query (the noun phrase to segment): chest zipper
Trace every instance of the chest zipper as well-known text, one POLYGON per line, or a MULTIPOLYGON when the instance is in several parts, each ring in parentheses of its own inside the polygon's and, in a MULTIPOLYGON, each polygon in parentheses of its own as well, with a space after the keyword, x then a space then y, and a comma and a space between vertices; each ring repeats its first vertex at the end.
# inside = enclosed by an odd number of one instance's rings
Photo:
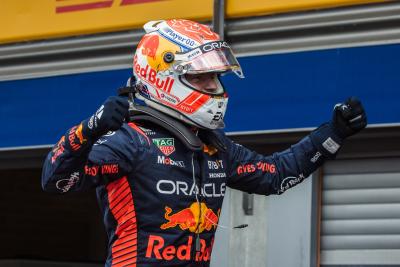
MULTIPOLYGON (((192 250, 192 261, 194 261, 195 263, 196 257, 196 256, 200 251, 201 253, 200 235, 199 231, 200 229, 200 225, 202 214, 202 207, 201 203, 202 199, 201 191, 202 181, 202 176, 201 165, 199 175, 200 175, 199 179, 196 179, 195 171, 195 167, 194 163, 195 157, 195 155, 197 160, 198 158, 194 151, 192 154, 192 176, 194 185, 196 186, 198 190, 196 190, 195 196, 197 204, 199 208, 199 214, 197 220, 197 224, 194 237, 195 239, 195 250, 192 250)), ((202 264, 200 261, 195 265, 202 266, 202 264)))

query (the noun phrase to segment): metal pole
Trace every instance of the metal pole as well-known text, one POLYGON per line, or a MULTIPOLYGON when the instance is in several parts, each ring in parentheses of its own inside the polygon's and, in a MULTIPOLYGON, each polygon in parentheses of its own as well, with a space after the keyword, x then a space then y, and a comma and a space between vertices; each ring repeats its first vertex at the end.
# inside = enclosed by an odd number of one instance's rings
POLYGON ((214 0, 214 5, 213 18, 212 27, 215 32, 219 34, 221 40, 224 40, 224 34, 225 14, 225 0, 214 0))

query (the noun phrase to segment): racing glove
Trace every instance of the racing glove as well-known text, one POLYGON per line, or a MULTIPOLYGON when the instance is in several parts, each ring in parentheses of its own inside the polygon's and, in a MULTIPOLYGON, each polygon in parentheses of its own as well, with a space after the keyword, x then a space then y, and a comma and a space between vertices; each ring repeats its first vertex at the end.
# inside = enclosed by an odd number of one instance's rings
POLYGON ((329 159, 334 159, 342 145, 345 138, 355 134, 365 128, 367 124, 366 114, 360 101, 356 97, 351 97, 346 102, 335 105, 332 120, 329 122, 323 124, 315 130, 310 133, 310 137, 312 141, 317 147, 320 153, 329 159))
POLYGON ((91 117, 87 119, 82 122, 82 134, 84 137, 94 141, 109 131, 114 131, 120 129, 125 119, 129 117, 129 103, 127 99, 123 97, 115 96, 110 96, 91 117))
POLYGON ((355 97, 351 97, 344 103, 340 103, 335 105, 332 119, 330 123, 333 130, 339 137, 343 139, 348 137, 357 133, 366 127, 367 123, 367 119, 366 114, 362 105, 360 101, 355 97))

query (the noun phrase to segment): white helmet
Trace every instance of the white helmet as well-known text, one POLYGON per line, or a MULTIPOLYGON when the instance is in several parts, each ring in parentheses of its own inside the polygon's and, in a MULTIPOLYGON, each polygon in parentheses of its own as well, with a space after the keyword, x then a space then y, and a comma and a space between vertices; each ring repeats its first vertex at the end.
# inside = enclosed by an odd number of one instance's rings
POLYGON ((147 105, 190 124, 203 128, 210 129, 224 128, 223 118, 227 107, 228 97, 219 79, 219 75, 215 75, 215 82, 218 88, 212 93, 197 89, 185 79, 185 74, 191 74, 214 73, 221 74, 232 71, 240 77, 244 78, 241 68, 230 47, 225 41, 221 41, 218 35, 205 25, 182 19, 173 19, 164 21, 152 21, 145 24, 144 28, 146 32, 139 43, 133 61, 133 72, 137 82, 138 91, 135 96, 144 101, 147 105))

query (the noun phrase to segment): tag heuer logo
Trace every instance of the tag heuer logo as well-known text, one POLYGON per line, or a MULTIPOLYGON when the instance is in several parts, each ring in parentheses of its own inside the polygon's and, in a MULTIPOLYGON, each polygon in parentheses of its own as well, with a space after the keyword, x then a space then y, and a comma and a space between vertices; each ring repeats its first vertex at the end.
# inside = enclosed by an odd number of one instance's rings
POLYGON ((158 147, 165 156, 169 156, 171 154, 175 151, 174 140, 174 138, 154 138, 156 139, 152 139, 153 143, 158 147))

